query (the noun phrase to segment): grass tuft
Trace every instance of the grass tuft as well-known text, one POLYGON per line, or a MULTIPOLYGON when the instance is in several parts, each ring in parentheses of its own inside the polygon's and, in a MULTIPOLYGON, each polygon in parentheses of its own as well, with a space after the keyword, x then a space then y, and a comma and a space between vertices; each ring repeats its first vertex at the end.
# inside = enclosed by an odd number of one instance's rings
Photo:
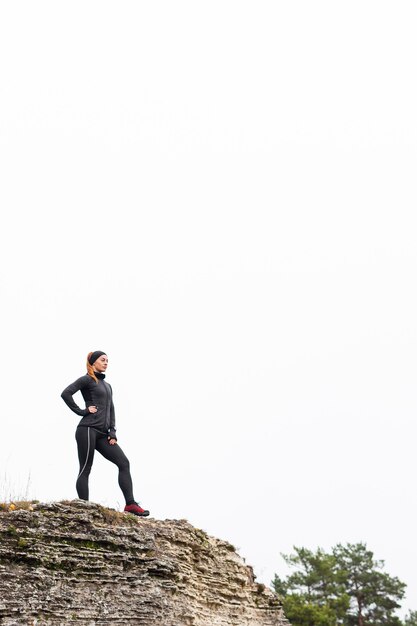
POLYGON ((35 507, 38 502, 37 500, 20 500, 18 501, 14 501, 0 502, 0 512, 7 512, 17 510, 24 510, 33 511, 35 507))

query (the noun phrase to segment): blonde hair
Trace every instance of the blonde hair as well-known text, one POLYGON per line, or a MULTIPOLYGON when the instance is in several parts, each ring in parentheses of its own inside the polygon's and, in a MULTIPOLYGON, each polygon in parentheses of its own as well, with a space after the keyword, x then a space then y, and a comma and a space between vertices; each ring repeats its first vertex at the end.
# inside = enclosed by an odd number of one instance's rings
POLYGON ((87 370, 87 374, 96 381, 97 384, 98 382, 98 380, 95 374, 93 367, 90 363, 89 360, 93 352, 89 352, 89 353, 87 356, 87 364, 86 362, 87 370))

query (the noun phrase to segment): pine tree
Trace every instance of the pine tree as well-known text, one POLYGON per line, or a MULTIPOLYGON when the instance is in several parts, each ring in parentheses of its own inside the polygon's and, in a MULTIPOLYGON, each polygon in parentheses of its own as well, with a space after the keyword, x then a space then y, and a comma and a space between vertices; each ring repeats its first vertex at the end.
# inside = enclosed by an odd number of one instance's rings
POLYGON ((404 597, 405 585, 397 578, 389 575, 383 571, 384 562, 375 560, 373 554, 364 543, 350 544, 345 545, 337 544, 329 554, 319 548, 316 552, 303 548, 294 547, 294 553, 290 555, 282 555, 288 565, 295 570, 284 581, 277 574, 272 582, 273 587, 282 600, 287 619, 295 626, 417 626, 417 612, 411 612, 404 625, 394 613, 400 606, 399 601, 404 597))

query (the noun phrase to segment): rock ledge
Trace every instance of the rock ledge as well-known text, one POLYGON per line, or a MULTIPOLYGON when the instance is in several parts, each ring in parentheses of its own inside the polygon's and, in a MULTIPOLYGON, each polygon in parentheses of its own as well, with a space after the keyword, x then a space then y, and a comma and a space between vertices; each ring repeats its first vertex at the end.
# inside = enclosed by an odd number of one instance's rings
POLYGON ((77 501, 32 505, 28 510, 0 511, 0 625, 5 626, 62 626, 69 623, 84 626, 104 626, 115 624, 157 626, 288 626, 279 602, 270 589, 255 582, 252 570, 229 543, 216 539, 197 529, 184 520, 170 520, 140 519, 93 504, 77 501))

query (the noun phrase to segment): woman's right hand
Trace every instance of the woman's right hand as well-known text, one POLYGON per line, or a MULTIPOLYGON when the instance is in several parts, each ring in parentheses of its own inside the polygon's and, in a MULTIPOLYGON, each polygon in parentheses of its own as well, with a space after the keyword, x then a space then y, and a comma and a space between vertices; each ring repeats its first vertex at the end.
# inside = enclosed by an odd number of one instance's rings
POLYGON ((88 409, 89 413, 96 413, 97 411, 97 407, 95 406, 89 406, 88 409))

